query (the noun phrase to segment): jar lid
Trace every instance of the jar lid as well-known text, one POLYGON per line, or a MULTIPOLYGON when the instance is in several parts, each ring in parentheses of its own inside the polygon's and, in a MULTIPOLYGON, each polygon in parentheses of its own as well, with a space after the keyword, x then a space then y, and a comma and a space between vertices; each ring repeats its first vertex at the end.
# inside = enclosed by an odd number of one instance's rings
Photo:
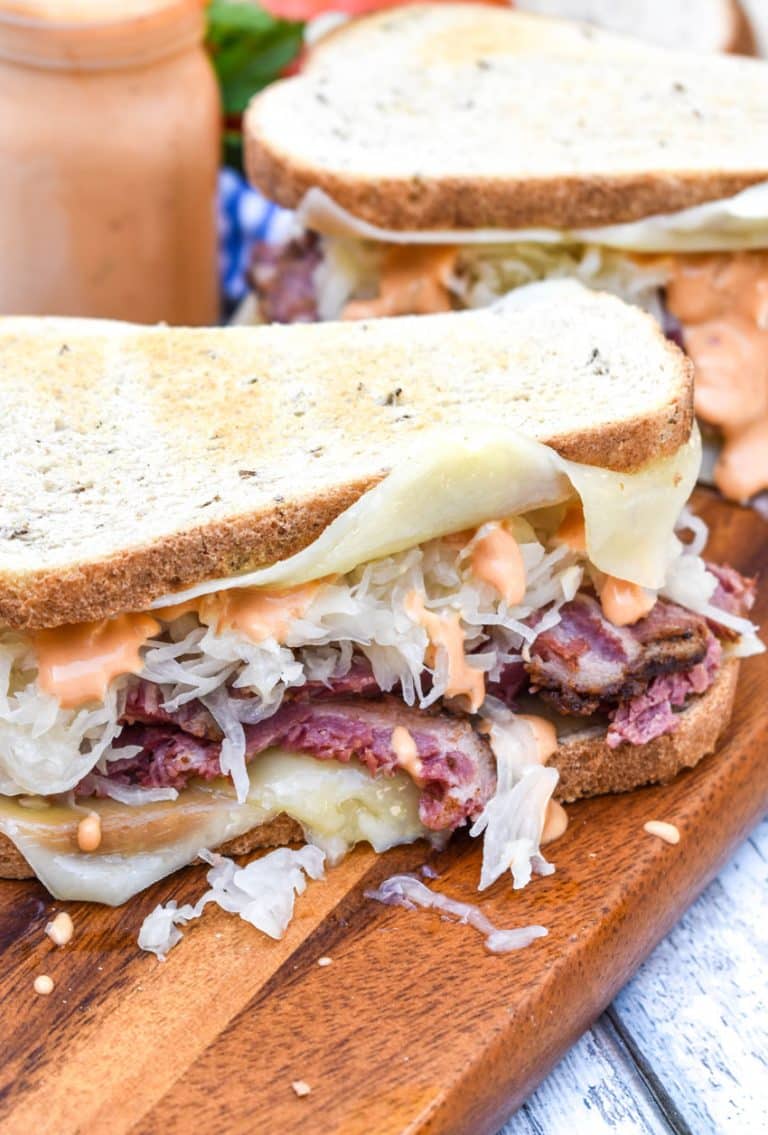
POLYGON ((74 71, 88 71, 140 66, 202 43, 205 31, 204 0, 0 0, 0 59, 7 59, 17 64, 74 71))
POLYGON ((207 0, 107 0, 53 0, 0 0, 0 18, 6 16, 23 20, 31 20, 60 25, 85 24, 106 24, 150 16, 172 9, 202 9, 207 0))

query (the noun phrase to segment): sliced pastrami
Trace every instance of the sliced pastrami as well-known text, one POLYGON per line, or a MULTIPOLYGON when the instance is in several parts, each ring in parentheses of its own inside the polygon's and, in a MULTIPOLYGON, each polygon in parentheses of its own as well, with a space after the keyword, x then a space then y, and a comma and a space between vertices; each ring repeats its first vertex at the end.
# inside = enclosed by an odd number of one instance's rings
MULTIPOLYGON (((739 617, 746 617, 754 604, 756 596, 756 579, 742 576, 737 570, 727 565, 706 563, 707 571, 717 579, 717 585, 710 601, 712 605, 739 617)), ((720 637, 732 641, 738 638, 737 632, 710 618, 709 625, 712 631, 720 637)))
MULTIPOLYGON (((126 691, 124 707, 119 721, 125 725, 142 724, 170 724, 193 737, 211 740, 220 740, 222 736, 220 729, 207 709, 198 699, 184 703, 172 711, 164 707, 165 695, 161 687, 154 683, 141 679, 131 681, 126 691)), ((124 729, 123 738, 128 733, 124 729)))
MULTIPOLYGON (((141 746, 141 752, 129 757, 110 760, 106 777, 118 784, 151 788, 185 788, 192 778, 197 777, 208 780, 222 775, 220 765, 220 742, 198 738, 170 725, 155 725, 135 724, 124 728, 119 738, 114 742, 113 749, 118 752, 125 746, 141 746)), ((102 791, 87 776, 76 788, 77 795, 104 795, 102 791)))
POLYGON ((710 635, 705 656, 702 661, 687 671, 664 675, 653 680, 644 693, 619 705, 608 730, 606 740, 609 747, 616 748, 623 743, 639 745, 645 744, 659 736, 673 731, 677 724, 677 716, 673 710, 684 706, 689 696, 703 694, 712 685, 720 666, 723 650, 714 635, 710 635))
POLYGON ((510 708, 514 710, 516 697, 528 685, 528 675, 523 661, 507 663, 502 669, 497 681, 486 680, 486 690, 488 694, 497 698, 510 708))
MULTIPOLYGON (((432 830, 451 830, 479 813, 495 789, 495 765, 490 748, 465 720, 443 713, 433 714, 409 708, 393 697, 374 701, 356 699, 285 702, 273 716, 257 724, 245 725, 246 757, 249 761, 275 745, 320 759, 358 760, 374 775, 391 776, 402 767, 421 788, 420 819, 432 830), (407 729, 416 751, 414 759, 402 758, 392 740, 395 728, 407 729)), ((211 779, 221 775, 219 742, 199 739, 169 725, 132 725, 125 728, 115 746, 140 745, 142 751, 134 756, 109 762, 109 777, 120 783, 149 787, 184 788, 193 777, 211 779)), ((78 789, 82 795, 94 791, 87 778, 78 789)))
POLYGON ((258 243, 254 249, 250 272, 250 279, 259 304, 261 318, 266 323, 281 323, 314 322, 318 320, 317 298, 313 274, 322 260, 322 247, 317 234, 306 232, 281 244, 258 243))
POLYGON ((564 713, 586 716, 643 693, 651 681, 660 674, 686 671, 701 662, 705 656, 709 634, 704 618, 665 600, 658 600, 649 615, 630 626, 616 627, 607 620, 597 599, 591 594, 581 593, 560 609, 560 623, 540 635, 532 645, 530 661, 526 665, 532 692, 538 692, 564 713))

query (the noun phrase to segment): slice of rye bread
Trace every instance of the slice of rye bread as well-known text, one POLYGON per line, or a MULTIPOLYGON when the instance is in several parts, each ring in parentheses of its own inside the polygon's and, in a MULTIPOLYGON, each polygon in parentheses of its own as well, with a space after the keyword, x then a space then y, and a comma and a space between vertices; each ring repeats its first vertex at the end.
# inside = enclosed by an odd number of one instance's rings
POLYGON ((622 302, 563 281, 520 291, 500 306, 481 311, 353 323, 196 330, 29 319, 0 320, 0 428, 4 458, 0 499, 0 622, 19 629, 61 625, 144 608, 155 598, 188 585, 282 560, 313 541, 334 518, 397 465, 410 459, 436 427, 465 428, 474 437, 503 426, 550 445, 569 459, 626 471, 673 452, 689 437, 692 421, 691 365, 650 317, 622 302))
POLYGON ((670 4, 668 0, 580 0, 515 0, 516 9, 546 17, 582 21, 622 35, 630 35, 649 43, 669 49, 678 49, 683 45, 688 52, 755 54, 755 42, 750 23, 739 0, 689 0, 681 4, 670 4))
MULTIPOLYGON (((629 791, 647 784, 668 782, 683 769, 694 767, 702 758, 712 752, 730 720, 737 683, 739 664, 736 659, 724 664, 714 683, 706 693, 692 699, 680 714, 676 730, 644 745, 622 745, 616 749, 608 748, 604 734, 576 735, 561 744, 550 762, 561 774, 555 794, 556 798, 567 803, 583 797, 629 791)), ((222 845, 218 850, 226 854, 243 855, 259 849, 303 841, 302 829, 298 823, 284 814, 222 845)), ((0 878, 19 879, 34 877, 34 873, 22 855, 7 837, 0 833, 0 878)))
POLYGON ((245 117, 246 168, 253 183, 284 206, 295 206, 312 186, 321 188, 355 216, 391 230, 547 226, 566 228, 625 222, 726 197, 768 178, 768 67, 759 61, 725 56, 674 53, 589 27, 484 5, 408 5, 351 22, 320 40, 302 74, 272 86, 253 100, 245 117))
MULTIPOLYGON (((259 849, 277 847, 292 843, 304 843, 303 831, 300 824, 285 814, 281 814, 274 819, 258 826, 246 833, 232 839, 215 849, 227 855, 244 855, 259 849)), ((35 877, 35 873, 21 853, 7 836, 0 833, 0 879, 22 879, 35 877)))

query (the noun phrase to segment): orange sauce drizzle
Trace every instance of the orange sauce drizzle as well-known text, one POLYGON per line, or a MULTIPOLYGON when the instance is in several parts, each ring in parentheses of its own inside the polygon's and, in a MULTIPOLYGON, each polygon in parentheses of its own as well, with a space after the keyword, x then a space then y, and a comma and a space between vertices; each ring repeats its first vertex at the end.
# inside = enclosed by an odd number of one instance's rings
POLYGON ((430 643, 427 655, 428 665, 434 666, 437 649, 444 649, 448 662, 448 683, 445 693, 447 697, 467 697, 470 712, 476 712, 485 698, 485 680, 482 672, 470 666, 464 652, 465 635, 461 627, 459 613, 445 611, 439 614, 425 609, 423 597, 415 591, 411 591, 406 598, 406 613, 426 630, 430 643))
POLYGON ((501 523, 495 522, 484 526, 472 549, 470 560, 472 574, 477 578, 493 586, 510 607, 522 602, 526 588, 526 576, 525 567, 519 545, 510 532, 501 523))
POLYGON ((318 580, 289 589, 273 590, 262 588, 230 589, 202 597, 199 601, 199 615, 201 622, 215 626, 217 631, 235 630, 257 643, 273 636, 278 642, 283 640, 293 620, 300 618, 305 614, 327 580, 318 580))
POLYGON ((421 245, 391 245, 384 251, 381 269, 378 296, 370 300, 354 300, 347 303, 342 313, 342 320, 352 320, 412 314, 427 314, 452 310, 451 299, 447 284, 455 264, 457 251, 454 247, 421 245))
POLYGON ((418 754, 418 750, 414 739, 408 729, 402 726, 397 726, 392 730, 391 741, 391 747, 401 768, 409 774, 417 786, 423 786, 423 766, 418 754))
POLYGON ((546 719, 536 715, 516 714, 516 719, 526 722, 532 730, 537 749, 539 763, 544 765, 554 753, 558 746, 557 734, 554 724, 546 719))
POLYGON ((599 590, 600 602, 606 618, 615 626, 626 626, 634 624, 649 613, 656 604, 656 593, 648 591, 639 585, 608 575, 604 580, 599 590))
POLYGON ((31 636, 38 663, 38 684, 40 688, 58 698, 63 708, 73 708, 93 700, 103 700, 110 682, 119 675, 140 672, 142 665, 140 650, 160 628, 158 621, 147 613, 122 614, 115 618, 36 631, 31 636))
POLYGON ((585 525, 582 506, 580 502, 574 502, 568 506, 562 521, 554 536, 554 543, 559 544, 564 544, 577 554, 586 555, 586 540, 585 525))
POLYGON ((667 306, 683 326, 685 348, 695 366, 695 405, 698 416, 721 429, 725 442, 713 479, 726 497, 744 501, 768 485, 768 251, 748 251, 735 253, 693 255, 668 258, 672 274, 667 291, 667 306))

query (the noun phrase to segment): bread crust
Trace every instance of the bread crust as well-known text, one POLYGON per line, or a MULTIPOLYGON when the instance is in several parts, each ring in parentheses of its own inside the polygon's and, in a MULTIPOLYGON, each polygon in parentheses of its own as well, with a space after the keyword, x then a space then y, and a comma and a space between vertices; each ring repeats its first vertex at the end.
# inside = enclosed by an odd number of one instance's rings
MULTIPOLYGON (((659 99, 657 120, 642 116, 645 90, 639 93, 634 115, 629 92, 624 121, 616 122, 592 161, 584 159, 584 140, 605 133, 606 106, 590 103, 588 93, 602 63, 625 64, 628 85, 654 66, 653 90, 688 99, 693 59, 712 69, 711 90, 740 80, 733 61, 713 56, 690 56, 577 23, 490 8, 470 17, 462 4, 436 15, 431 4, 416 5, 395 11, 364 16, 329 32, 315 45, 301 74, 277 84, 253 98, 244 119, 246 172, 251 181, 270 198, 294 208, 310 188, 318 187, 357 218, 390 230, 556 227, 577 228, 628 223, 726 198, 767 179, 765 155, 727 148, 735 132, 705 93, 704 106, 692 105, 696 119, 669 108, 671 140, 656 129, 668 100, 659 99), (480 119, 472 119, 472 106, 482 107, 483 122, 489 114, 468 64, 487 65, 489 51, 512 68, 518 58, 522 67, 538 62, 586 68, 581 76, 568 70, 574 98, 585 114, 568 122, 569 133, 543 165, 528 161, 525 147, 536 147, 536 136, 523 133, 500 165, 482 163, 471 149, 463 167, 447 164, 442 153, 432 162, 427 125, 423 130, 423 146, 405 154, 392 147, 395 164, 369 161, 365 137, 396 130, 401 98, 418 114, 421 96, 431 110, 429 83, 404 85, 394 45, 399 46, 403 68, 457 67, 455 81, 466 98, 464 110, 447 109, 442 131, 472 134, 480 119), (358 107, 344 86, 325 88, 329 77, 355 74, 369 58, 377 102, 361 99, 358 107), (694 143, 691 123, 707 121, 709 141, 694 143), (328 137, 324 149, 301 138, 304 120, 311 121, 313 139, 328 137), (648 150, 640 161, 622 145, 627 136, 648 150), (388 117, 376 107, 395 107, 388 117)), ((751 54, 756 48, 750 25, 737 0, 725 0, 723 50, 751 54)), ((502 137, 506 114, 525 115, 525 97, 515 87, 510 109, 501 110, 497 130, 502 137)), ((537 126, 557 139, 565 128, 553 109, 537 126)), ((748 130, 751 104, 760 84, 745 83, 741 119, 748 130)), ((548 107, 548 77, 538 94, 548 107)), ((499 101, 507 89, 499 82, 499 101)), ((733 93, 734 116, 739 105, 733 93)))
MULTIPOLYGON (((561 773, 555 798, 567 803, 583 797, 628 791, 652 783, 667 783, 684 769, 691 768, 712 751, 730 721, 740 666, 738 660, 729 660, 722 667, 714 683, 706 693, 692 701, 681 714, 675 731, 641 746, 623 745, 616 749, 609 749, 603 736, 578 738, 561 744, 550 763, 561 773)), ((244 855, 259 849, 303 841, 302 829, 296 821, 283 814, 222 845, 218 850, 225 854, 244 855)), ((33 879, 34 872, 10 839, 0 833, 0 879, 33 879)))
POLYGON ((419 448, 437 422, 459 427, 474 414, 482 423, 508 422, 553 448, 569 460, 627 472, 675 452, 689 437, 693 419, 691 364, 650 317, 612 297, 587 293, 562 316, 546 304, 500 321, 492 310, 366 322, 202 331, 128 328, 110 352, 112 368, 125 356, 139 375, 129 400, 122 395, 109 411, 108 334, 79 338, 74 327, 64 332, 70 346, 64 355, 43 321, 28 321, 23 334, 0 334, 0 354, 5 340, 8 360, 0 390, 17 416, 18 455, 6 457, 8 491, 3 502, 18 521, 25 558, 19 568, 13 526, 0 524, 0 625, 26 630, 94 620, 146 607, 158 597, 200 582, 237 574, 286 559, 316 539, 336 517, 419 448), (564 373, 606 397, 604 410, 587 400, 570 408, 551 401, 544 426, 529 407, 529 385, 540 381, 545 394, 564 373), (155 495, 152 472, 134 473, 134 455, 148 451, 169 452, 178 464, 172 487, 155 495), (43 438, 58 480, 49 495, 45 473, 32 476, 29 489, 15 493, 14 471, 28 472, 29 453, 43 438), (90 545, 78 555, 77 524, 90 541, 106 514, 122 534, 94 554, 90 545), (515 353, 509 381, 487 390, 486 373, 515 353), (54 450, 58 438, 70 436, 45 423, 57 404, 75 439, 54 450), (150 499, 151 531, 123 523, 150 499), (145 416, 144 434, 137 438, 124 425, 133 412, 145 416), (47 560, 53 533, 73 556, 47 560), (386 404, 393 385, 390 368, 395 365, 402 408, 386 404), (103 420, 112 442, 100 441, 91 419, 103 420), (217 387, 212 382, 211 354, 222 371, 217 387), (256 386, 243 381, 258 367, 264 376, 256 386), (607 375, 597 345, 614 358, 607 375), (308 411, 294 414, 297 394, 309 403, 308 411), (302 475, 280 473, 287 457, 302 475), (95 488, 79 484, 84 471, 92 472, 95 488), (84 459, 79 448, 82 436, 92 439, 84 459), (524 334, 533 319, 538 320, 529 345, 524 334), (263 441, 256 433, 267 420, 263 441))
POLYGON ((28 630, 102 619, 118 612, 146 609, 156 597, 211 578, 217 578, 252 570, 288 558, 319 537, 323 530, 381 478, 373 478, 341 486, 308 501, 278 503, 269 512, 244 515, 230 521, 215 522, 157 540, 146 546, 121 552, 109 559, 80 564, 71 568, 14 578, 0 578, 0 625, 28 630))
POLYGON ((668 783, 683 769, 692 767, 715 749, 718 740, 730 722, 736 690, 739 668, 739 660, 730 660, 724 663, 715 681, 705 694, 693 700, 680 715, 675 731, 656 738, 645 745, 624 744, 614 749, 609 748, 603 736, 587 736, 562 743, 550 763, 559 770, 560 778, 555 795, 560 800, 567 803, 584 797, 629 791, 651 783, 668 783))
POLYGON ((362 179, 348 178, 314 166, 305 166, 258 135, 258 118, 252 113, 248 120, 252 144, 246 149, 246 171, 249 179, 263 194, 287 208, 295 208, 310 189, 319 188, 356 218, 392 231, 494 228, 510 229, 534 227, 581 228, 632 222, 661 213, 675 212, 705 203, 728 198, 766 179, 765 167, 731 174, 716 170, 666 174, 662 172, 617 175, 561 175, 551 178, 509 178, 445 177, 439 180, 390 178, 362 179))

